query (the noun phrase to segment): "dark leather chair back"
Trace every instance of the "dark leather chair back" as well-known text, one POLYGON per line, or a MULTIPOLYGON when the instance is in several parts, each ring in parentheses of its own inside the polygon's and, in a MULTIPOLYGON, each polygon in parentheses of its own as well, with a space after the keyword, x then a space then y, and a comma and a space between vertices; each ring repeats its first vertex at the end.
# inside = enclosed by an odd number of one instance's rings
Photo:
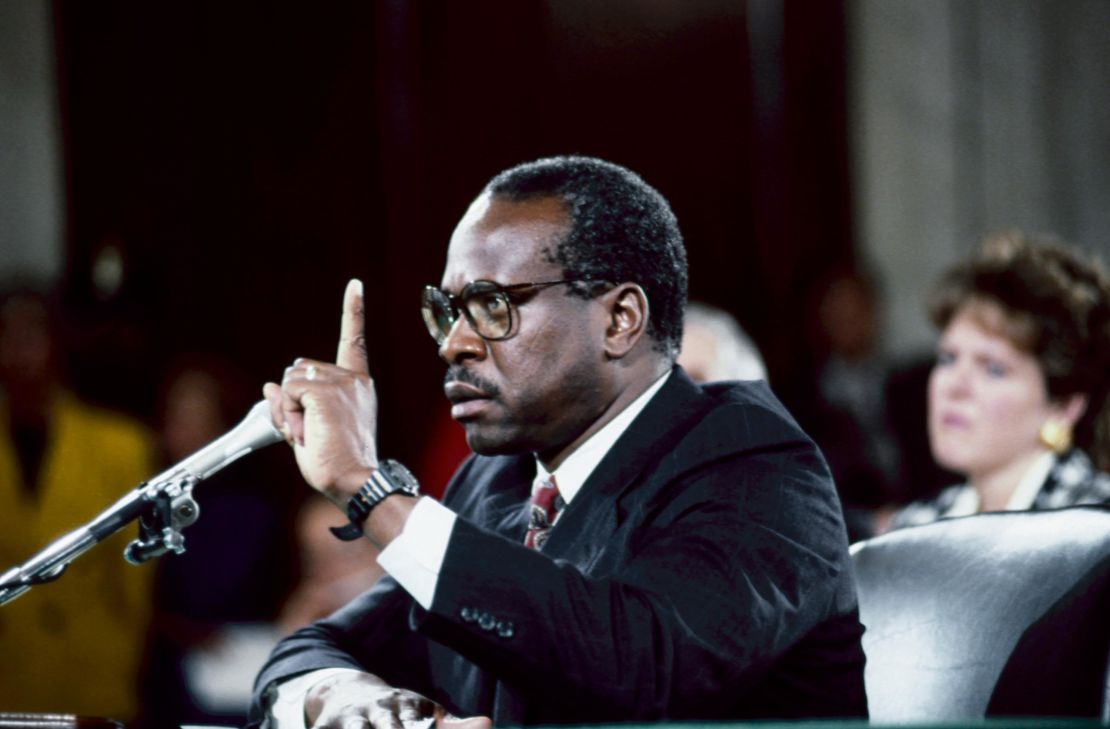
POLYGON ((1110 510, 1097 507, 1080 507, 1050 511, 993 513, 947 520, 894 532, 853 545, 867 663, 865 680, 873 722, 963 721, 996 716, 1046 716, 1106 718, 1110 699, 1108 660, 1110 653, 1110 510))

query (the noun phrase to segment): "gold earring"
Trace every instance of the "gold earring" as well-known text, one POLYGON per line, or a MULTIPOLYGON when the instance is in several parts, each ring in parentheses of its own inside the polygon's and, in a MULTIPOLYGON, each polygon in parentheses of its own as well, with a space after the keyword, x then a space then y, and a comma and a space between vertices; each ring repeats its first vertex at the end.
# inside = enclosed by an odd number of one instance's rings
POLYGON ((1057 454, 1061 454, 1069 450, 1072 444, 1072 430, 1070 425, 1052 420, 1044 422, 1039 432, 1039 438, 1040 442, 1057 454))

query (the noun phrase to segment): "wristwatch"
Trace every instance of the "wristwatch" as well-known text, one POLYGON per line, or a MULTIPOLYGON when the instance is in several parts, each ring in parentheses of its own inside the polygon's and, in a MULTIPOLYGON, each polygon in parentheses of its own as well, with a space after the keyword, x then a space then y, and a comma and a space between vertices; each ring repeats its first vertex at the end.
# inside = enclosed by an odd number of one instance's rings
POLYGON ((392 494, 401 494, 412 497, 419 497, 419 483, 410 471, 403 465, 395 460, 388 459, 380 462, 378 467, 361 487, 349 500, 347 506, 347 515, 350 523, 340 527, 330 527, 330 531, 339 539, 345 541, 353 541, 364 534, 363 524, 376 506, 392 494))

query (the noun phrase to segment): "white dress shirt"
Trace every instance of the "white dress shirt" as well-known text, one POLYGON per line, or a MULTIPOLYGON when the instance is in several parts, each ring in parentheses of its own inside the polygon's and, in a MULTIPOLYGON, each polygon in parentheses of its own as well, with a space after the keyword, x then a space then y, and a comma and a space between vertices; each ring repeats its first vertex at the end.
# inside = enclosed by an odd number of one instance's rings
MULTIPOLYGON (((378 562, 423 608, 430 609, 456 517, 455 513, 436 500, 425 497, 418 501, 401 532, 378 556, 378 562)), ((667 380, 669 372, 658 379, 634 401, 568 456, 557 470, 556 485, 563 500, 569 505, 596 467, 667 380)), ((296 677, 279 685, 277 698, 271 710, 276 729, 304 729, 304 697, 312 686, 330 676, 348 672, 358 673, 351 668, 319 669, 296 677)), ((533 488, 551 475, 537 458, 533 488)))

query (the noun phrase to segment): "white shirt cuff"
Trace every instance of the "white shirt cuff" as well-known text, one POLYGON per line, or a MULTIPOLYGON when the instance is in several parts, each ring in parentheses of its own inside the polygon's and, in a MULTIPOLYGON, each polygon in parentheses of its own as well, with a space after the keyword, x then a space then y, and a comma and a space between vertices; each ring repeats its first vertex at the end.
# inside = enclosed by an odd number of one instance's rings
POLYGON ((304 704, 307 693, 312 686, 321 681, 334 675, 345 673, 359 674, 361 672, 348 668, 326 668, 303 674, 281 683, 277 687, 277 697, 270 709, 273 729, 306 729, 304 704))
POLYGON ((420 499, 411 513, 400 535, 379 553, 377 561, 424 609, 430 609, 434 598, 436 586, 456 517, 455 513, 434 499, 424 497, 420 499))

